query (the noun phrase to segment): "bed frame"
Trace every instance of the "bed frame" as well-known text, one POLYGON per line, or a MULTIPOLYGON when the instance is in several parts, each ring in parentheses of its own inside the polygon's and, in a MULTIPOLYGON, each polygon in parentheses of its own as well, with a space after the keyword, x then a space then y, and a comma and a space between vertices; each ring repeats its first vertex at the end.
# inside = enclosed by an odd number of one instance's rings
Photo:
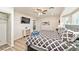
POLYGON ((39 51, 29 46, 28 47, 27 51, 39 51))

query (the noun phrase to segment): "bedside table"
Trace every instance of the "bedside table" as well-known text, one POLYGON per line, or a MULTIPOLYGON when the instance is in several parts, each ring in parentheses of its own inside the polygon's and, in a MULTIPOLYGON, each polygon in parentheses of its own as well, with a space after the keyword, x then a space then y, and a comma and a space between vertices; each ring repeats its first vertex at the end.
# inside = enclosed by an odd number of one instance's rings
POLYGON ((22 36, 25 37, 29 36, 30 34, 30 29, 24 29, 22 32, 22 36))

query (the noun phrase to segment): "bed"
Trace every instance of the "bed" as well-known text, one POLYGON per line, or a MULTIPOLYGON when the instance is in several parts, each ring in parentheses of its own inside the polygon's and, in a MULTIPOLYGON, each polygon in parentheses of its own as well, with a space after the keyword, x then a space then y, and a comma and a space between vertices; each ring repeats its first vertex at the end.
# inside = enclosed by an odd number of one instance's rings
POLYGON ((67 30, 62 32, 62 33, 57 32, 59 31, 52 31, 42 30, 38 32, 37 31, 32 33, 31 36, 29 36, 26 43, 28 46, 28 50, 39 51, 76 51, 77 48, 75 44, 74 43, 75 40, 72 40, 76 38, 74 38, 74 34, 73 36, 72 33, 68 31, 67 30))

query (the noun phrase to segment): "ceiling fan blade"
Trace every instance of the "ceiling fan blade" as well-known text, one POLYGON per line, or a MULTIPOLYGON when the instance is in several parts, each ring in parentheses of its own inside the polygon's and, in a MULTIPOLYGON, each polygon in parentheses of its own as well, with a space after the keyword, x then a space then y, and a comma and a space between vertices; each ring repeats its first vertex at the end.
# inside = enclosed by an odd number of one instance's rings
POLYGON ((42 12, 42 9, 37 9, 37 11, 42 12))
POLYGON ((47 12, 47 10, 42 11, 45 12, 47 12))
POLYGON ((45 10, 41 13, 44 14, 48 13, 47 12, 47 10, 45 10))

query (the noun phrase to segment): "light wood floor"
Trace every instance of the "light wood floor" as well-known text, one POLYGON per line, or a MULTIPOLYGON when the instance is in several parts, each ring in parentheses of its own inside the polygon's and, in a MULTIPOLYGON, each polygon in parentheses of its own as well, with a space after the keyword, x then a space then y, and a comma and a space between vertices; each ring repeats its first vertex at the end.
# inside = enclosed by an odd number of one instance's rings
POLYGON ((6 48, 11 47, 7 44, 2 45, 0 47, 0 51, 4 50, 6 48))
POLYGON ((26 40, 26 38, 22 38, 22 39, 15 40, 14 47, 10 47, 5 50, 6 51, 27 51, 26 40))

